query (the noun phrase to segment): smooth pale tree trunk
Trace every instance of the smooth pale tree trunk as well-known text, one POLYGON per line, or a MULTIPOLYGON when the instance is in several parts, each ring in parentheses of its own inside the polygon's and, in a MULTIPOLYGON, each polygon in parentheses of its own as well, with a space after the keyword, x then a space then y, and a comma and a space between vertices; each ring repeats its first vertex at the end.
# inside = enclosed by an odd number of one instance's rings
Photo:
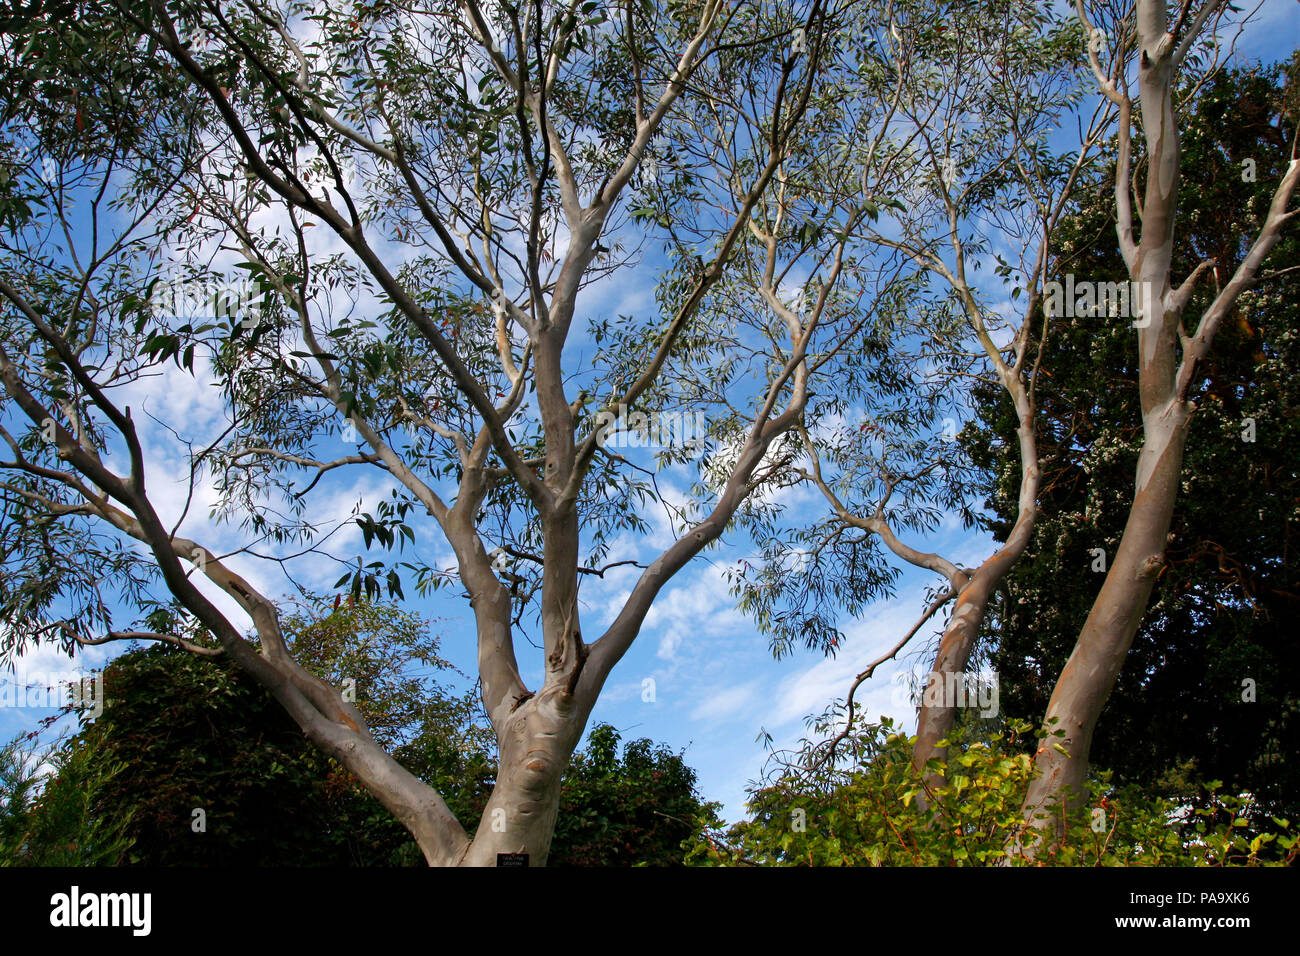
POLYGON ((1163 553, 1179 486, 1184 445, 1192 414, 1185 402, 1164 409, 1150 428, 1141 454, 1139 473, 1146 472, 1146 480, 1137 492, 1118 551, 1072 653, 1060 675, 1044 717, 1047 731, 1064 731, 1063 737, 1047 736, 1035 759, 1039 775, 1032 781, 1026 799, 1027 812, 1048 812, 1061 799, 1073 807, 1084 795, 1084 785, 1093 733, 1107 698, 1114 685, 1147 606, 1148 598, 1164 561, 1163 553))
POLYGON ((526 705, 508 719, 500 735, 500 754, 497 781, 472 842, 460 864, 472 866, 495 866, 498 853, 528 853, 530 867, 546 864, 558 812, 562 775, 583 731, 586 715, 580 715, 571 696, 561 690, 548 689, 529 699, 526 705))
MULTIPOLYGON (((1179 138, 1173 103, 1175 68, 1170 44, 1165 43, 1165 13, 1148 2, 1139 12, 1141 107, 1150 159, 1140 242, 1128 257, 1129 272, 1141 293, 1132 297, 1145 311, 1136 317, 1139 358, 1138 376, 1144 439, 1138 461, 1135 494, 1120 544, 1071 654, 1058 679, 1044 716, 1045 737, 1035 756, 1035 773, 1024 802, 1025 821, 1034 829, 1059 828, 1059 805, 1072 809, 1083 799, 1089 751, 1096 724, 1141 621, 1154 581, 1164 563, 1164 553, 1180 479, 1182 456, 1192 408, 1177 395, 1176 331, 1180 320, 1170 282, 1179 177, 1179 138)), ((1118 228, 1124 244, 1126 225, 1121 218, 1118 228)))
MULTIPOLYGON (((993 591, 1016 557, 1004 554, 1005 547, 982 565, 958 595, 956 607, 943 635, 922 696, 912 760, 918 771, 924 771, 929 760, 947 761, 947 747, 939 745, 952 730, 964 698, 957 692, 958 682, 965 680, 968 664, 993 591)), ((927 781, 934 786, 942 782, 942 774, 927 774, 927 781)))
MULTIPOLYGON (((923 772, 930 760, 947 761, 947 748, 938 745, 953 729, 961 701, 954 693, 957 681, 966 680, 966 670, 994 591, 1024 553, 1032 539, 1037 515, 1037 499, 1040 471, 1034 427, 1034 412, 1025 383, 1009 370, 1003 372, 1006 386, 1017 407, 1021 478, 1017 520, 1004 545, 977 568, 958 592, 956 606, 942 637, 919 711, 916 741, 913 747, 913 766, 923 772)), ((933 788, 944 781, 938 772, 926 773, 926 781, 933 788)), ((928 802, 922 793, 918 798, 922 807, 928 802)))
POLYGON ((1026 829, 1048 839, 1017 834, 1008 850, 1031 856, 1051 846, 1061 824, 1061 810, 1076 807, 1083 798, 1091 743, 1097 724, 1145 612, 1150 593, 1165 562, 1165 548, 1179 489, 1185 444, 1195 405, 1187 399, 1197 364, 1205 359, 1217 328, 1242 291, 1250 287, 1292 213, 1286 211, 1300 176, 1300 165, 1293 158, 1277 189, 1263 227, 1232 279, 1221 288, 1192 335, 1182 333, 1182 314, 1196 280, 1213 262, 1202 263, 1179 288, 1173 287, 1170 270, 1177 208, 1180 150, 1173 95, 1179 67, 1195 34, 1218 7, 1211 2, 1193 19, 1187 36, 1173 36, 1165 5, 1155 0, 1139 0, 1137 17, 1141 114, 1146 137, 1148 164, 1140 241, 1134 241, 1130 194, 1129 121, 1132 106, 1126 91, 1109 80, 1093 58, 1093 68, 1104 93, 1121 106, 1120 146, 1116 180, 1117 232, 1131 279, 1138 281, 1145 310, 1138 319, 1139 385, 1143 424, 1143 445, 1138 459, 1133 502, 1116 555, 1050 699, 1044 719, 1045 738, 1035 756, 1035 772, 1022 807, 1026 829))

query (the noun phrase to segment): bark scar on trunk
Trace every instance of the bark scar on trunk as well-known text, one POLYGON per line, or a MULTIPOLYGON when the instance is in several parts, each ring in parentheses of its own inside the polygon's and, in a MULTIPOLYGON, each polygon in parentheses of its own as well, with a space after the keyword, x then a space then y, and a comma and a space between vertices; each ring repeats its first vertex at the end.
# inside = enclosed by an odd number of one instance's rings
POLYGON ((1160 553, 1147 557, 1138 568, 1135 574, 1135 579, 1140 580, 1153 579, 1158 576, 1166 563, 1166 559, 1164 553, 1160 553))
POLYGON ((576 663, 565 688, 566 696, 572 696, 579 678, 589 654, 588 646, 582 641, 580 634, 575 631, 576 651, 576 663))
POLYGON ((515 696, 511 709, 512 713, 516 711, 528 700, 535 696, 534 692, 526 691, 515 696))

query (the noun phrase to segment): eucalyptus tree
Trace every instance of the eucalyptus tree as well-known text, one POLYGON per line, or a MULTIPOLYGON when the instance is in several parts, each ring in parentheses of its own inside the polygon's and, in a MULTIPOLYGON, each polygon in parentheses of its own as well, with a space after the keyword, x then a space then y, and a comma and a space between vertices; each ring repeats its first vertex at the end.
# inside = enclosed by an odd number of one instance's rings
MULTIPOLYGON (((1093 733, 1144 614, 1154 582, 1165 566, 1170 524, 1183 476, 1183 457, 1189 427, 1197 408, 1197 368, 1211 359, 1215 334, 1260 279, 1260 270, 1298 210, 1292 208, 1300 170, 1295 136, 1283 157, 1260 165, 1281 170, 1257 234, 1238 238, 1244 251, 1232 270, 1207 257, 1178 279, 1172 273, 1181 161, 1180 124, 1185 102, 1217 67, 1223 35, 1235 29, 1223 0, 1185 0, 1177 4, 1145 0, 1121 7, 1088 5, 1079 0, 1077 14, 1092 38, 1088 61, 1101 94, 1119 110, 1113 197, 1119 250, 1134 288, 1138 394, 1141 402, 1142 442, 1137 461, 1133 496, 1121 538, 1101 586, 1048 703, 1043 725, 1056 739, 1035 753, 1036 774, 1023 807, 1027 825, 1034 831, 1052 827, 1058 804, 1081 799, 1093 733), (1202 282, 1214 292, 1190 326, 1189 305, 1202 282), (1134 135, 1143 138, 1145 162, 1140 171, 1133 164, 1134 135)), ((1254 162, 1241 168, 1243 176, 1253 175, 1254 162)))
MULTIPOLYGON (((712 495, 676 540, 642 570, 611 626, 593 642, 583 636, 578 592, 584 577, 604 572, 612 531, 645 527, 627 500, 652 494, 633 461, 604 447, 610 433, 673 392, 661 386, 710 336, 705 302, 784 165, 816 90, 823 5, 817 0, 798 13, 764 2, 478 3, 123 2, 90 0, 49 6, 6 24, 4 124, 10 161, 4 182, 0 378, 4 382, 3 606, 9 650, 43 639, 76 644, 147 638, 233 659, 277 699, 315 745, 344 764, 411 833, 431 865, 489 865, 511 851, 544 863, 555 823, 562 775, 598 695, 668 580, 719 537, 744 501, 779 471, 770 450, 799 420, 807 399, 808 343, 822 307, 781 313, 782 346, 763 361, 735 362, 702 401, 745 408, 745 421, 694 459, 712 495), (499 747, 499 773, 476 833, 467 833, 440 795, 386 753, 347 694, 293 659, 277 603, 249 569, 262 556, 290 573, 340 526, 322 490, 337 473, 379 474, 392 496, 357 519, 368 545, 422 545, 435 531, 455 555, 453 577, 473 607, 481 697, 499 747), (587 313, 594 282, 642 274, 625 247, 653 217, 627 214, 666 203, 698 211, 677 229, 655 311, 618 321, 587 313), (712 110, 724 119, 742 111, 763 135, 737 139, 733 178, 696 184, 688 161, 674 168, 682 117, 712 110), (179 368, 219 394, 219 425, 208 435, 142 405, 152 378, 174 389, 179 368), (542 682, 526 685, 515 646, 536 621, 542 682), (154 440, 170 434, 182 460, 179 503, 154 440), (176 304, 216 285, 218 302, 203 321, 176 304), (584 357, 573 344, 585 331, 598 348, 584 357), (693 202, 654 198, 673 189, 693 202), (216 547, 217 522, 232 547, 216 547), (208 502, 213 522, 191 513, 208 502)), ((447 582, 435 566, 412 556, 399 564, 361 559, 339 584, 400 593, 404 576, 426 590, 447 582)))
POLYGON ((854 724, 854 693, 884 662, 898 655, 937 613, 955 599, 921 694, 914 764, 919 769, 946 755, 942 745, 966 696, 960 686, 991 597, 1033 536, 1039 476, 1033 346, 1051 331, 1041 309, 1056 235, 1071 192, 1096 154, 1116 111, 1108 104, 1079 114, 1083 34, 1074 20, 1040 4, 991 0, 979 3, 895 3, 865 14, 852 28, 867 41, 854 56, 838 63, 848 90, 871 90, 840 100, 853 125, 848 136, 827 136, 821 148, 846 157, 838 182, 872 208, 851 248, 862 264, 900 259, 912 267, 908 290, 870 331, 869 344, 890 358, 879 365, 848 351, 818 365, 812 386, 819 397, 799 434, 805 458, 798 475, 822 494, 830 510, 814 527, 767 536, 762 567, 739 581, 745 603, 779 634, 817 635, 825 647, 837 647, 841 634, 834 622, 842 604, 856 615, 889 590, 899 570, 881 562, 903 562, 933 572, 942 578, 916 623, 853 681, 846 699, 845 730, 827 740, 815 759, 829 759, 854 724), (959 511, 971 526, 978 511, 957 439, 962 395, 971 379, 986 382, 1011 400, 1019 461, 1014 526, 1001 546, 972 569, 925 547, 946 511, 959 511), (1078 138, 1062 142, 1057 129, 1068 120, 1077 120, 1078 138), (861 107, 862 102, 883 104, 876 114, 861 107), (880 387, 883 368, 889 369, 890 386, 880 387))
MULTIPOLYGON (((1183 799, 1205 800, 1209 781, 1224 781, 1224 792, 1253 794, 1258 814, 1295 819, 1296 769, 1284 756, 1298 751, 1294 701, 1300 650, 1290 638, 1291 621, 1300 609, 1300 567, 1286 558, 1296 500, 1295 479, 1300 420, 1277 412, 1300 404, 1300 383, 1292 375, 1300 355, 1293 319, 1300 304, 1300 271, 1288 266, 1300 252, 1300 238, 1293 230, 1284 237, 1254 292, 1216 337, 1214 358, 1199 369, 1192 391, 1201 409, 1189 430, 1184 467, 1188 485, 1177 504, 1162 572, 1092 741, 1090 761, 1113 772, 1116 784, 1153 783, 1183 799)), ((999 679, 1002 718, 1039 719, 1094 599, 1101 576, 1091 570, 1099 553, 1114 552, 1132 501, 1131 480, 1141 442, 1137 365, 1128 326, 1078 319, 1064 323, 1044 349, 1039 397, 1043 478, 1035 542, 1004 584, 984 628, 999 679)), ((1286 62, 1225 67, 1202 86, 1181 128, 1180 228, 1175 237, 1174 272, 1186 275, 1208 254, 1229 271, 1244 253, 1236 237, 1258 229, 1287 160, 1280 148, 1291 141, 1300 82, 1299 51, 1286 62), (1243 159, 1257 163, 1255 182, 1243 177, 1243 159)), ((1112 171, 1102 167, 1078 196, 1056 253, 1074 274, 1127 279, 1119 250, 1107 238, 1113 225, 1112 171)), ((1009 410, 990 389, 975 401, 983 426, 962 436, 984 474, 984 488, 1000 520, 994 533, 1005 534, 1016 503, 1007 498, 1009 410)), ((1200 287, 1188 307, 1208 304, 1213 288, 1200 287)), ((1142 163, 1142 144, 1134 142, 1135 163, 1142 163)))

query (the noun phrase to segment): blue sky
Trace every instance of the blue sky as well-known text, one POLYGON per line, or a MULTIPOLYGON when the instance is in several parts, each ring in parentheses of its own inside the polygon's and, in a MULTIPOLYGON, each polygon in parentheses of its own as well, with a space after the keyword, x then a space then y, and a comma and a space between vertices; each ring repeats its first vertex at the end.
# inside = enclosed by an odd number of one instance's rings
MULTIPOLYGON (((746 784, 757 776, 766 752, 756 738, 765 729, 779 746, 793 744, 803 733, 803 719, 844 694, 853 675, 897 640, 922 612, 925 586, 936 583, 933 575, 906 567, 894 598, 841 625, 848 638, 834 659, 801 650, 780 661, 772 659, 766 638, 735 607, 722 573, 754 550, 742 539, 730 539, 689 564, 660 595, 636 643, 613 673, 591 718, 613 724, 627 739, 644 736, 685 751, 706 798, 724 803, 724 815, 732 821, 742 816, 746 784), (654 701, 643 700, 646 679, 654 682, 654 701)), ((221 402, 200 368, 196 378, 177 373, 139 388, 134 398, 120 397, 135 408, 148 407, 172 424, 204 435, 223 421, 221 402)), ((1237 46, 1237 57, 1268 62, 1288 54, 1300 43, 1300 5, 1294 0, 1267 0, 1237 46)), ((466 673, 474 672, 473 620, 468 606, 453 588, 430 600, 407 603, 434 622, 431 626, 441 636, 443 653, 466 673)), ((925 644, 918 637, 901 661, 884 666, 857 696, 870 717, 890 715, 910 728, 915 719, 901 681, 925 644)), ((637 568, 625 567, 585 581, 581 596, 584 634, 590 641, 611 621, 636 580, 637 568)), ((354 472, 322 482, 316 508, 343 521, 360 498, 370 507, 387 493, 389 482, 380 473, 354 472)), ((583 296, 582 308, 592 314, 649 314, 654 307, 653 287, 632 285, 621 275, 616 284, 596 285, 583 296)), ((992 541, 964 530, 954 515, 922 544, 966 566, 978 564, 992 549, 992 541)), ((651 560, 672 541, 672 523, 662 507, 650 506, 645 516, 654 528, 650 536, 621 540, 608 560, 651 560)), ((147 451, 155 490, 181 478, 173 448, 162 428, 148 436, 147 451)), ((212 529, 205 521, 211 494, 203 489, 183 530, 215 550, 242 543, 229 529, 212 529)), ((284 594, 290 587, 270 563, 243 559, 234 566, 268 594, 284 594)), ((0 739, 31 729, 52 711, 39 708, 0 708, 0 739)), ((316 590, 329 590, 342 571, 329 560, 308 557, 296 572, 316 590)), ((19 674, 69 670, 68 660, 47 647, 22 659, 19 674)), ((446 568, 454 565, 432 522, 420 546, 420 555, 446 568)), ((517 649, 526 682, 537 686, 542 656, 520 638, 517 649)), ((788 492, 792 513, 815 515, 822 502, 811 490, 788 492)), ((342 531, 332 550, 344 556, 360 548, 360 534, 354 527, 342 531)), ((690 476, 678 468, 661 474, 662 487, 681 493, 690 476)), ((112 651, 91 648, 77 664, 84 669, 100 666, 112 651)), ((174 501, 159 501, 165 518, 177 516, 184 489, 178 484, 174 501)))

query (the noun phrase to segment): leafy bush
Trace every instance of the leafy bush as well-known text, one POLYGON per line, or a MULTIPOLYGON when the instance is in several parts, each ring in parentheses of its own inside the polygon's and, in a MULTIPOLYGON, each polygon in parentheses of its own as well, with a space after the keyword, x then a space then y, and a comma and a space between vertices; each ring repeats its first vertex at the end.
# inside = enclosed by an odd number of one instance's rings
POLYGON ((696 790, 696 772, 684 762, 683 756, 644 737, 627 743, 619 757, 620 734, 609 724, 597 724, 591 729, 586 749, 576 753, 563 781, 558 820, 548 866, 681 866, 685 857, 684 844, 692 843, 704 829, 720 826, 716 804, 702 802, 696 790))
POLYGON ((0 866, 94 866, 115 864, 128 853, 133 841, 130 831, 131 819, 129 811, 106 816, 95 811, 95 806, 125 769, 125 764, 96 761, 86 746, 75 740, 58 743, 47 755, 41 753, 29 735, 22 735, 0 746, 0 866), (49 775, 40 774, 41 757, 47 757, 51 766, 49 775))
POLYGON ((765 784, 751 791, 751 818, 723 832, 711 831, 689 851, 692 865, 823 866, 984 866, 988 865, 1141 866, 1245 866, 1290 864, 1300 851, 1288 820, 1274 818, 1277 832, 1258 832, 1247 820, 1251 799, 1210 792, 1195 807, 1130 786, 1113 789, 1108 772, 1092 776, 1086 801, 1056 822, 1060 843, 1029 858, 1015 851, 1017 839, 1031 847, 1035 838, 1023 825, 1020 807, 1034 764, 1022 744, 1035 738, 1030 724, 1014 723, 979 741, 951 741, 947 766, 932 760, 928 769, 945 773, 945 782, 934 787, 911 765, 912 740, 886 722, 860 726, 847 740, 850 762, 826 760, 819 767, 806 749, 798 761, 781 763, 765 784))

